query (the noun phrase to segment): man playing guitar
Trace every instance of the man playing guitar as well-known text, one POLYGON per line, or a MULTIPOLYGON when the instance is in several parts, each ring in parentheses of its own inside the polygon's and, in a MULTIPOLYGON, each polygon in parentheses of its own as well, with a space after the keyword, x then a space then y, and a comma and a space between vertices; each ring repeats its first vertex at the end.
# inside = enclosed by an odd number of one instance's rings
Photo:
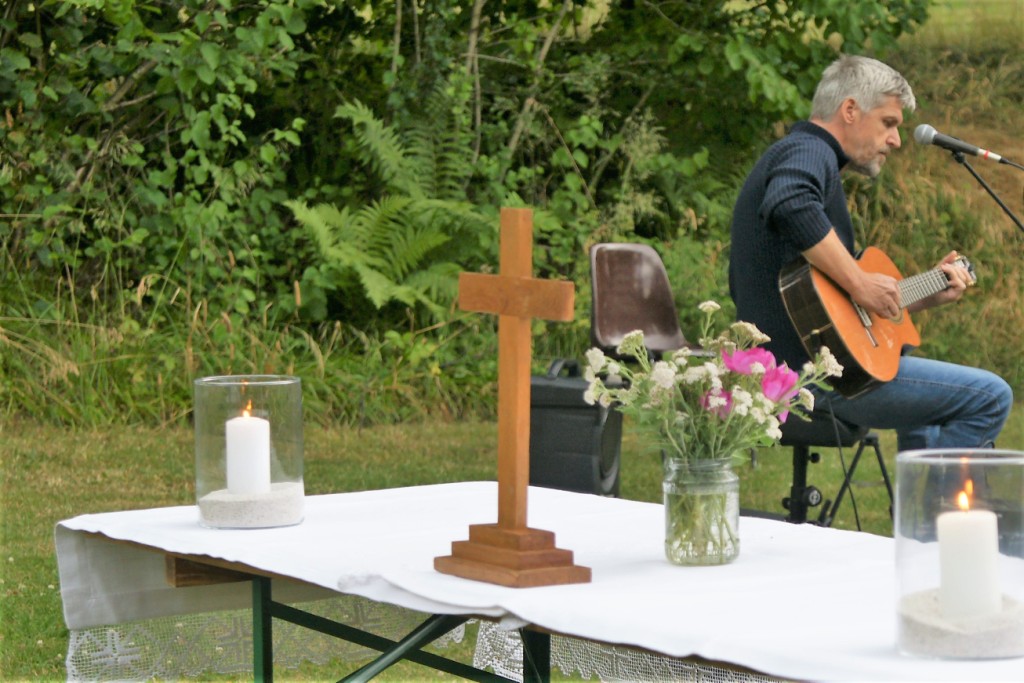
MULTIPOLYGON (((794 125, 790 133, 767 149, 749 175, 736 202, 732 225, 729 283, 739 320, 752 322, 772 338, 767 346, 779 360, 798 370, 809 358, 807 347, 790 316, 780 288, 780 276, 791 263, 801 258, 846 295, 865 321, 898 319, 904 312, 898 276, 863 268, 855 256, 854 231, 839 173, 847 168, 875 178, 889 153, 902 145, 899 132, 904 110, 912 111, 917 104, 909 84, 896 70, 874 59, 845 55, 826 68, 813 98, 811 118, 794 125)), ((1012 391, 1005 381, 988 371, 910 355, 897 348, 893 375, 863 390, 817 392, 819 406, 830 406, 835 416, 851 424, 897 430, 899 449, 992 446, 1012 408, 1012 391)), ((908 312, 957 301, 974 278, 956 251, 950 251, 936 267, 947 282, 935 292, 905 307, 908 312)))

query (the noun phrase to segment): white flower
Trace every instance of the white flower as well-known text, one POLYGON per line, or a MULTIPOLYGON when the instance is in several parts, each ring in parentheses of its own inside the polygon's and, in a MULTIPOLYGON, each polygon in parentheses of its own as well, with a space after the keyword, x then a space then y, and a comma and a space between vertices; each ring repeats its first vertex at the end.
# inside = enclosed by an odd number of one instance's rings
POLYGON ((705 362, 704 366, 707 378, 710 379, 711 387, 716 390, 721 390, 723 386, 722 377, 726 370, 715 362, 705 362))
POLYGON ((602 393, 598 398, 598 402, 601 407, 607 408, 611 406, 612 402, 612 398, 606 393, 602 393))
POLYGON ((603 351, 599 348, 594 347, 588 350, 585 355, 588 368, 592 369, 594 373, 601 372, 607 360, 603 351))
POLYGON ((741 416, 746 416, 753 405, 753 397, 751 393, 743 389, 737 388, 732 390, 733 412, 741 416))
POLYGON ((586 404, 591 406, 595 404, 597 400, 597 397, 595 391, 595 387, 591 384, 585 391, 583 395, 583 399, 586 404))
POLYGON ((619 355, 627 355, 638 356, 644 352, 644 336, 642 330, 633 330, 625 335, 616 350, 619 355))
POLYGON ((621 371, 621 366, 617 361, 609 360, 607 367, 607 371, 609 375, 614 376, 618 376, 621 371))
POLYGON ((805 388, 801 387, 798 392, 798 403, 808 411, 813 411, 815 403, 815 398, 812 392, 805 388))
POLYGON ((732 331, 742 338, 749 339, 753 345, 759 345, 768 342, 771 338, 760 330, 756 325, 745 321, 736 321, 731 326, 732 331))
POLYGON ((712 313, 716 312, 721 309, 721 306, 716 302, 712 300, 708 300, 703 302, 698 306, 699 310, 705 313, 712 313))
POLYGON ((758 362, 753 362, 750 366, 750 370, 752 374, 757 375, 762 375, 766 372, 766 368, 762 363, 758 362))
POLYGON ((692 350, 688 347, 684 347, 672 353, 671 359, 675 364, 681 367, 687 366, 688 360, 693 354, 692 350))
POLYGON ((838 361, 827 346, 821 346, 819 353, 824 370, 828 376, 841 377, 843 372, 843 367, 838 361))
POLYGON ((686 369, 681 375, 682 383, 690 385, 701 382, 706 376, 707 372, 705 366, 694 366, 686 369))
POLYGON ((782 438, 782 434, 780 424, 777 419, 771 418, 768 425, 765 430, 766 435, 773 440, 777 441, 782 438))
POLYGON ((727 401, 725 397, 720 394, 713 393, 708 396, 707 401, 708 408, 711 409, 723 407, 727 405, 727 401))
POLYGON ((650 379, 654 384, 663 389, 672 389, 675 383, 676 374, 673 366, 666 362, 662 361, 658 361, 654 366, 650 375, 650 379))

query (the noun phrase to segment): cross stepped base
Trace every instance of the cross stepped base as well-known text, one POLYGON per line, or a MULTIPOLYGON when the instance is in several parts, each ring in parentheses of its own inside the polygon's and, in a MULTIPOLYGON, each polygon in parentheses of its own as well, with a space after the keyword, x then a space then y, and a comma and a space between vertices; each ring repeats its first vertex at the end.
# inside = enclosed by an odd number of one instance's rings
POLYGON ((434 558, 434 567, 439 572, 479 581, 512 587, 532 587, 591 582, 591 569, 573 564, 573 551, 556 548, 553 532, 529 528, 507 529, 494 524, 469 526, 469 541, 452 542, 452 555, 434 558))

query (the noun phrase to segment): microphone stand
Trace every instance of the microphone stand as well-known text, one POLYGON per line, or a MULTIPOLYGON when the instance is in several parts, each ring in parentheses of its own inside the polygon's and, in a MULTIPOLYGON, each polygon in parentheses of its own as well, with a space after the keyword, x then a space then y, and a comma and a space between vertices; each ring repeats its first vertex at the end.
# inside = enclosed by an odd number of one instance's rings
MULTIPOLYGON (((952 156, 958 163, 965 167, 1009 217, 1022 232, 1024 232, 1024 224, 1006 205, 997 194, 966 160, 963 153, 958 151, 953 151, 952 156)), ((1015 167, 1024 170, 1024 167, 1004 159, 1005 162, 1015 167)))

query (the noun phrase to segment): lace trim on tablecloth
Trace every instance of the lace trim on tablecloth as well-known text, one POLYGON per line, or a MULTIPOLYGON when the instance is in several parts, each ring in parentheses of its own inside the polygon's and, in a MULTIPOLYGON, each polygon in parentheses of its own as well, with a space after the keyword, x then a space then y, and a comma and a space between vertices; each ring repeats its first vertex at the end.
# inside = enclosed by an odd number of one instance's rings
MULTIPOLYGON (((235 674, 252 671, 252 612, 248 609, 160 618, 111 626, 71 631, 66 664, 68 681, 129 681, 153 679, 193 678, 206 674, 235 674)), ((294 605, 302 610, 394 640, 404 637, 430 615, 354 596, 345 596, 294 605)), ((321 665, 334 661, 350 661, 370 658, 379 653, 374 650, 275 618, 273 625, 274 669, 294 669, 306 663, 321 665)), ((466 630, 464 624, 434 643, 440 646, 462 641, 466 630)))
MULTIPOLYGON (((557 668, 565 675, 578 675, 587 680, 594 678, 606 683, 619 682, 642 683, 675 681, 701 683, 778 683, 781 679, 747 671, 717 667, 710 663, 677 659, 627 647, 597 643, 572 637, 553 636, 551 642, 551 669, 557 668)), ((494 623, 482 622, 479 627, 473 665, 479 668, 490 668, 500 675, 522 681, 522 641, 517 631, 504 630, 494 623)))
MULTIPOLYGON (((68 681, 137 681, 155 679, 194 678, 211 674, 242 674, 252 671, 252 615, 249 609, 144 620, 110 627, 95 627, 71 632, 66 662, 68 681)), ((690 681, 705 683, 777 683, 780 679, 749 672, 716 667, 712 664, 676 659, 621 646, 601 644, 569 637, 551 637, 551 667, 567 675, 578 675, 587 680, 595 678, 603 682, 690 681)), ((295 605, 305 611, 398 641, 430 615, 355 596, 343 596, 295 605)), ((345 662, 371 659, 377 651, 280 620, 274 620, 273 629, 275 670, 295 669, 305 664, 324 665, 334 661, 345 662)), ((496 623, 479 622, 472 666, 522 682, 522 641, 518 631, 502 629, 496 623)), ((464 624, 434 643, 441 648, 463 641, 467 632, 464 624)))

